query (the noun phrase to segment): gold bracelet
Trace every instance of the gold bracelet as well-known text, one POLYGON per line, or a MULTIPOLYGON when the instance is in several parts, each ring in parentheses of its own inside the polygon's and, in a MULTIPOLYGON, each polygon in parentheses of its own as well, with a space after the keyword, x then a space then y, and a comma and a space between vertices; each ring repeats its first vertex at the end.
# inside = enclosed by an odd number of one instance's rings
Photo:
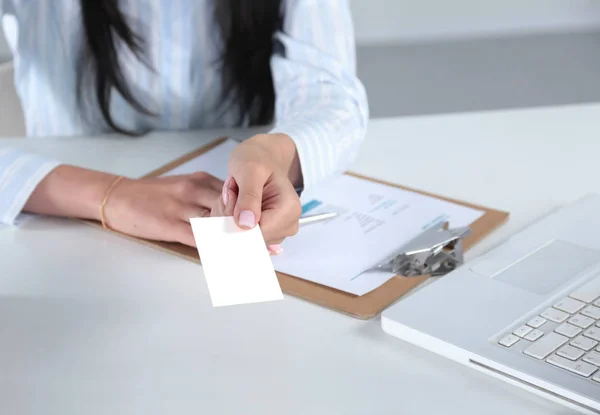
POLYGON ((109 229, 107 225, 106 226, 106 221, 104 213, 104 209, 110 195, 115 186, 122 180, 125 178, 122 176, 118 176, 112 183, 106 191, 103 199, 100 205, 100 216, 102 225, 104 229, 109 229))

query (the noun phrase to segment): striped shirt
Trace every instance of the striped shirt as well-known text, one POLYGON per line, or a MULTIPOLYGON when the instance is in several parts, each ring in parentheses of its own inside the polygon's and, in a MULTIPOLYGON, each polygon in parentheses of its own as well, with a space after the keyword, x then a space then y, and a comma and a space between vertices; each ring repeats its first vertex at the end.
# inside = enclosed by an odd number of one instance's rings
MULTIPOLYGON (((283 45, 282 52, 272 55, 271 64, 276 95, 275 119, 270 131, 288 134, 295 142, 299 155, 306 190, 343 169, 353 160, 364 137, 369 116, 366 92, 356 75, 355 46, 351 13, 347 0, 286 0, 285 24, 275 38, 283 45)), ((152 71, 136 59, 125 48, 120 52, 125 74, 132 91, 159 116, 149 117, 138 113, 114 93, 110 110, 118 124, 130 129, 159 130, 188 130, 204 128, 232 127, 236 113, 217 113, 213 110, 220 96, 220 74, 213 64, 217 55, 210 0, 120 0, 121 7, 135 31, 145 39, 152 71)), ((11 15, 17 23, 17 41, 14 48, 15 85, 22 104, 28 137, 65 136, 82 136, 103 133, 102 123, 95 127, 82 123, 75 92, 77 59, 82 38, 79 0, 0 0, 0 15, 11 15)), ((35 187, 61 161, 47 159, 34 154, 0 147, 0 224, 13 224, 35 187)))

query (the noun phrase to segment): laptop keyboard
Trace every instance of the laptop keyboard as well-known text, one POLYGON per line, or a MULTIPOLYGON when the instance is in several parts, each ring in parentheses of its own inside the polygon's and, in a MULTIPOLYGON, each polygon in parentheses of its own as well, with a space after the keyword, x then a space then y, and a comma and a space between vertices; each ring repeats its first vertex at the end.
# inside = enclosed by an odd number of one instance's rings
POLYGON ((580 287, 567 296, 500 339, 499 344, 504 347, 519 350, 527 356, 544 362, 596 382, 600 385, 600 275, 580 287))

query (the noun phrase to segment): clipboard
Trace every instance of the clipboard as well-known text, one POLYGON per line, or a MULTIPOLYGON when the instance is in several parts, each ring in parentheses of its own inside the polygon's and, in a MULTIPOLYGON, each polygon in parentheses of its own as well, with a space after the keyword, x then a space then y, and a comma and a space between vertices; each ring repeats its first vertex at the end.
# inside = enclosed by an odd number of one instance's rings
MULTIPOLYGON (((407 278, 401 275, 397 275, 377 288, 366 294, 358 296, 287 274, 276 272, 278 279, 283 292, 326 308, 340 312, 359 319, 371 319, 422 283, 431 277, 427 275, 407 278)), ((350 172, 344 174, 385 185, 398 188, 433 197, 453 203, 483 211, 485 213, 470 225, 471 233, 462 242, 462 248, 466 251, 504 223, 509 218, 509 213, 502 211, 441 196, 350 172)), ((120 233, 113 230, 107 230, 166 252, 200 264, 200 259, 197 249, 182 244, 141 239, 120 233)), ((228 137, 221 137, 210 143, 188 153, 146 174, 141 178, 151 178, 160 176, 216 147, 225 141, 228 137)), ((98 221, 85 221, 103 229, 98 221)))

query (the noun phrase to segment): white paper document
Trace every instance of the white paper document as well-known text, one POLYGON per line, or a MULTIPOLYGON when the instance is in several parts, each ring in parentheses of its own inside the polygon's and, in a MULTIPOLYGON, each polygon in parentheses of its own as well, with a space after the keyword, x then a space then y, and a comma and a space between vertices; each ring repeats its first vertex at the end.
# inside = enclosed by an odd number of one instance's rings
MULTIPOLYGON (((307 215, 334 211, 340 213, 337 217, 301 227, 297 235, 285 240, 283 254, 272 258, 273 267, 278 271, 356 295, 364 295, 388 281, 394 274, 382 272, 364 272, 379 263, 429 227, 448 221, 451 227, 469 226, 485 212, 436 198, 346 175, 341 175, 302 195, 303 213, 307 215)), ((205 171, 223 180, 227 178, 227 163, 230 153, 238 143, 229 139, 210 151, 180 166, 168 174, 180 174, 205 171)), ((221 248, 229 259, 238 255, 232 245, 221 248)))
POLYGON ((214 307, 244 304, 280 300, 284 298, 259 226, 249 230, 242 230, 235 223, 233 217, 218 217, 216 218, 195 218, 191 219, 192 228, 212 302, 214 307))
POLYGON ((178 166, 172 170, 164 174, 163 176, 167 176, 189 174, 202 171, 222 180, 226 180, 228 176, 228 163, 229 157, 232 151, 239 143, 233 140, 229 139, 209 151, 178 166))
POLYGON ((365 272, 396 252, 403 245, 433 225, 449 221, 451 227, 467 226, 481 216, 484 212, 413 192, 349 176, 343 175, 303 196, 304 215, 334 211, 340 213, 337 217, 301 227, 297 235, 284 241, 284 254, 272 259, 276 270, 353 294, 362 295, 380 286, 395 275, 384 272, 365 272))

